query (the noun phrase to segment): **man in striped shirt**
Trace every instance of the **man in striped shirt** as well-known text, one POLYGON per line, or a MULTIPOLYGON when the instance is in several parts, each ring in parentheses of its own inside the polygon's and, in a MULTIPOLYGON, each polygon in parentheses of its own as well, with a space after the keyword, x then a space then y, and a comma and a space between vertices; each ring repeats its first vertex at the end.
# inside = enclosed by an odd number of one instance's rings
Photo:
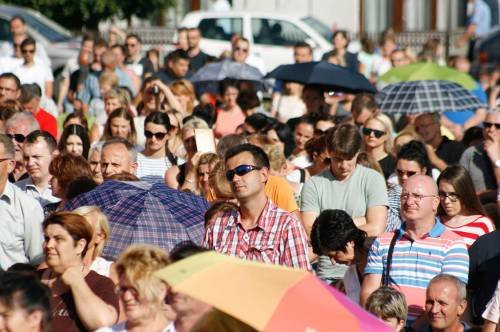
MULTIPOLYGON (((425 295, 428 284, 433 277, 441 273, 447 273, 455 276, 466 283, 468 278, 469 256, 463 239, 454 233, 447 230, 435 217, 439 201, 437 186, 431 178, 425 175, 414 175, 404 183, 401 198, 401 211, 404 223, 400 229, 389 233, 385 233, 376 239, 370 250, 361 292, 361 304, 365 303, 369 295, 381 285, 382 276, 386 276, 386 272, 391 241, 395 237, 395 243, 388 275, 387 285, 398 289, 405 295, 409 310, 408 319, 408 326, 424 313, 425 295)), ((424 316, 413 325, 417 327, 423 322, 424 316)))
POLYGON ((269 161, 267 156, 261 148, 250 144, 242 144, 228 150, 225 157, 226 176, 231 185, 232 191, 239 203, 239 209, 226 212, 216 218, 207 228, 204 241, 204 246, 215 251, 250 260, 311 270, 307 252, 307 238, 302 223, 289 213, 277 207, 265 194, 265 184, 269 175, 269 161))

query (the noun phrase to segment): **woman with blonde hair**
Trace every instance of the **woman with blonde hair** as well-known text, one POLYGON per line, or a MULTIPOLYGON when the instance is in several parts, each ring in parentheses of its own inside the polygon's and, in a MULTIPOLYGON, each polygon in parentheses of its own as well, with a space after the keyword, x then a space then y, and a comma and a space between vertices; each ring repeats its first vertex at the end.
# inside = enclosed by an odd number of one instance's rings
POLYGON ((102 211, 98 206, 82 206, 72 211, 72 212, 82 216, 92 226, 93 232, 92 240, 88 245, 87 253, 83 259, 85 266, 101 275, 112 279, 116 284, 118 281, 114 267, 114 263, 101 257, 105 245, 110 235, 110 228, 107 216, 102 211))
POLYGON ((169 85, 172 92, 180 104, 182 108, 178 110, 182 112, 184 116, 191 115, 196 102, 196 97, 194 87, 192 83, 184 79, 174 81, 169 85))
POLYGON ((385 114, 378 113, 373 115, 366 120, 362 129, 364 146, 365 150, 370 157, 378 162, 383 172, 385 179, 387 179, 395 171, 395 159, 392 154, 392 143, 393 127, 390 119, 385 114))
POLYGON ((181 111, 171 109, 173 110, 166 111, 169 118, 171 127, 170 132, 170 138, 168 141, 168 148, 172 153, 175 157, 185 159, 186 157, 186 152, 183 145, 182 137, 181 132, 183 125, 183 120, 184 116, 181 111))
POLYGON ((157 247, 150 245, 132 245, 120 255, 116 263, 116 269, 119 281, 116 290, 123 304, 126 321, 120 323, 109 327, 99 329, 98 332, 123 332, 127 331, 131 332, 140 331, 175 331, 173 322, 169 317, 165 303, 165 299, 168 292, 168 286, 161 280, 154 275, 154 273, 170 264, 170 260, 167 254, 157 247))
POLYGON ((137 135, 133 118, 126 109, 121 108, 113 111, 109 116, 105 126, 103 134, 101 140, 105 141, 113 137, 121 137, 127 139, 131 143, 135 145, 137 142, 137 135))

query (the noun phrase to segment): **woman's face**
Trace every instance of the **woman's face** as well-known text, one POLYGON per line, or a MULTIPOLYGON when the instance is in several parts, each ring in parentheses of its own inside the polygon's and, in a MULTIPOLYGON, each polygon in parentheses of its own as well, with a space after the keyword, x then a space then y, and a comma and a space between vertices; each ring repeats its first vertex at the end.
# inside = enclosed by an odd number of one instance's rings
POLYGON ((223 97, 224 102, 226 105, 226 107, 230 109, 231 108, 235 107, 237 105, 236 101, 238 96, 238 92, 239 92, 237 88, 232 86, 229 86, 225 91, 223 97))
POLYGON ((80 137, 76 135, 69 135, 66 141, 66 152, 74 156, 81 156, 83 153, 83 143, 80 137))
POLYGON ((347 40, 341 33, 337 33, 333 40, 333 43, 336 50, 342 50, 346 48, 347 46, 347 40))
POLYGON ((183 111, 184 114, 191 113, 192 109, 188 109, 188 105, 190 104, 191 100, 189 96, 185 94, 174 94, 177 100, 178 100, 182 107, 183 111))
POLYGON ((197 151, 195 137, 195 131, 193 130, 189 130, 184 133, 182 138, 185 149, 189 156, 190 156, 194 155, 197 151))
POLYGON ((64 196, 64 191, 62 187, 59 184, 59 183, 58 179, 54 176, 52 176, 50 182, 52 193, 53 196, 63 199, 65 195, 64 196))
POLYGON ((339 263, 340 264, 345 264, 350 265, 354 262, 355 254, 354 247, 354 243, 353 241, 349 241, 346 246, 345 251, 339 250, 332 251, 328 253, 328 255, 333 264, 339 263))
POLYGON ((68 268, 74 266, 82 266, 82 253, 85 246, 85 240, 80 240, 76 243, 66 229, 60 225, 50 224, 44 230, 44 239, 43 248, 45 256, 45 261, 48 266, 57 273, 62 273, 68 268))
POLYGON ((127 139, 131 131, 131 127, 129 122, 128 120, 121 117, 116 117, 112 119, 111 120, 110 125, 111 135, 115 137, 121 137, 127 139))
POLYGON ((447 181, 441 180, 438 184, 439 194, 441 207, 442 207, 447 216, 451 218, 454 217, 462 212, 462 205, 460 199, 455 190, 453 186, 447 181))
POLYGON ((164 149, 169 137, 166 128, 162 125, 152 123, 148 122, 145 127, 145 133, 147 133, 146 140, 145 148, 151 152, 155 152, 164 149), (148 136, 152 134, 149 138, 148 136), (163 136, 163 138, 160 137, 163 136))
POLYGON ((89 156, 89 163, 93 178, 96 183, 101 184, 103 181, 103 177, 101 171, 100 163, 101 155, 100 151, 96 150, 93 150, 91 154, 89 156))
POLYGON ((267 135, 268 139, 274 142, 272 143, 281 147, 283 154, 284 152, 284 148, 285 148, 284 144, 280 139, 277 133, 274 129, 270 130, 269 130, 266 135, 267 135))
POLYGON ((206 163, 198 166, 198 179, 200 186, 202 189, 204 193, 205 193, 209 192, 210 188, 210 184, 209 180, 210 174, 214 166, 210 163, 206 163))
POLYGON ((313 137, 314 133, 314 129, 312 125, 307 123, 299 123, 296 127, 294 136, 296 148, 300 151, 301 151, 305 150, 305 146, 307 142, 308 141, 313 137))
POLYGON ((402 186, 409 177, 415 175, 422 175, 426 173, 426 169, 420 165, 417 161, 411 160, 402 159, 398 159, 396 163, 396 172, 398 179, 399 184, 402 186))
POLYGON ((118 98, 107 98, 105 101, 105 111, 107 115, 111 114, 113 111, 117 109, 122 107, 122 106, 118 98))
POLYGON ((363 128, 363 139, 366 146, 373 149, 384 145, 385 141, 389 138, 382 123, 376 120, 372 119, 367 122, 363 128), (381 134, 379 133, 383 133, 382 136, 376 137, 381 134))

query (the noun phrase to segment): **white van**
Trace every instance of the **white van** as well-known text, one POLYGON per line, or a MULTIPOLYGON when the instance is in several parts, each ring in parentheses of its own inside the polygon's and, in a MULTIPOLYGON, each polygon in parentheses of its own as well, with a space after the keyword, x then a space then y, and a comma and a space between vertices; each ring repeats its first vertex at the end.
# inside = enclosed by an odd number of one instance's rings
POLYGON ((267 72, 282 64, 293 63, 293 46, 298 42, 307 42, 313 47, 315 60, 319 60, 324 52, 331 50, 332 46, 328 36, 329 31, 325 25, 311 17, 300 19, 291 16, 275 14, 231 11, 225 12, 194 11, 186 15, 180 26, 185 27, 198 27, 202 33, 201 46, 202 50, 208 54, 219 57, 223 52, 231 49, 230 40, 233 35, 238 34, 243 36, 249 40, 252 55, 261 59, 264 63, 267 72))

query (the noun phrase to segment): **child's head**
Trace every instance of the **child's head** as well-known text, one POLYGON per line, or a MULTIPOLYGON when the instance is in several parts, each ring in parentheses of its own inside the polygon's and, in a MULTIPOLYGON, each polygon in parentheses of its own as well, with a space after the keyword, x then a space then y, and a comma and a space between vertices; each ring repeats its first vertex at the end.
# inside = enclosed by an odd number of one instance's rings
POLYGON ((372 293, 369 297, 366 304, 366 310, 370 312, 381 319, 397 331, 401 331, 405 325, 408 312, 408 310, 405 298, 403 294, 393 288, 385 286, 382 286, 372 293))

